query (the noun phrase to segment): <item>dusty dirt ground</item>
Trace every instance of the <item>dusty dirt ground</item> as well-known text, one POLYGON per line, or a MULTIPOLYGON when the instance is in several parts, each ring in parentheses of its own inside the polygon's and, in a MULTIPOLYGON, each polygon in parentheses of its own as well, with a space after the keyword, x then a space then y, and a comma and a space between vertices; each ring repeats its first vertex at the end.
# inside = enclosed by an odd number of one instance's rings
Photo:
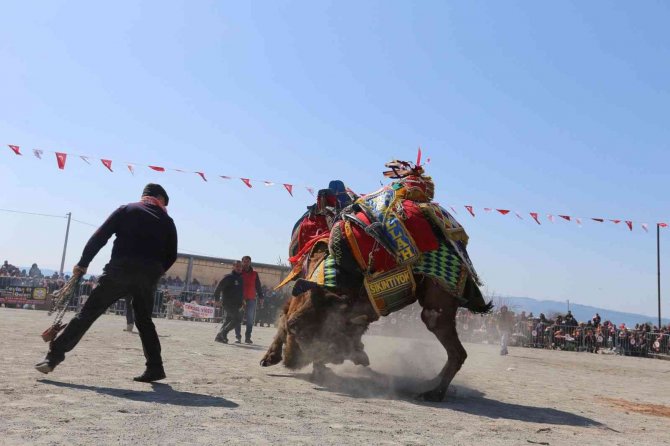
POLYGON ((372 363, 370 370, 346 364, 333 368, 335 374, 322 383, 310 382, 311 368, 294 373, 280 365, 263 369, 257 364, 275 331, 271 328, 254 328, 254 346, 224 345, 213 342, 216 326, 208 323, 158 319, 156 323, 162 342, 167 379, 156 385, 132 382, 132 377, 143 370, 143 356, 138 335, 124 332, 125 318, 107 315, 99 319, 79 344, 53 373, 45 376, 32 369, 47 349, 38 334, 52 321, 43 311, 1 309, 0 314, 0 444, 60 445, 95 444, 296 444, 373 444, 402 445, 429 444, 482 445, 561 444, 617 445, 670 444, 670 361, 514 348, 508 357, 499 356, 496 346, 465 344, 470 356, 452 386, 444 403, 417 403, 413 398, 440 369, 446 356, 439 343, 373 336, 364 338, 372 363))

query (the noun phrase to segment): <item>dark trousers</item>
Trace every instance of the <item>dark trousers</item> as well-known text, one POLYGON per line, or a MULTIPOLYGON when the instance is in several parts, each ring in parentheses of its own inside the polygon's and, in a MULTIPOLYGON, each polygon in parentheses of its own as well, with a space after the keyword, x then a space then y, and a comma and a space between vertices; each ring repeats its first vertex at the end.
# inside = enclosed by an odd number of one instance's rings
POLYGON ((251 300, 245 300, 244 318, 239 322, 235 328, 236 337, 239 339, 241 338, 241 323, 244 322, 246 326, 245 333, 245 339, 250 341, 254 322, 255 324, 256 308, 256 299, 251 300))
POLYGON ((51 344, 47 358, 57 364, 64 360, 65 354, 74 348, 96 319, 106 311, 114 303, 125 296, 132 299, 132 306, 135 318, 135 324, 139 333, 145 355, 147 368, 155 368, 162 367, 161 346, 152 318, 153 302, 158 275, 154 272, 148 272, 139 268, 111 266, 107 265, 97 287, 93 291, 77 315, 69 322, 64 330, 51 344))
POLYGON ((224 307, 225 317, 224 321, 216 337, 219 339, 226 338, 228 333, 239 325, 241 321, 241 313, 239 307, 224 307))

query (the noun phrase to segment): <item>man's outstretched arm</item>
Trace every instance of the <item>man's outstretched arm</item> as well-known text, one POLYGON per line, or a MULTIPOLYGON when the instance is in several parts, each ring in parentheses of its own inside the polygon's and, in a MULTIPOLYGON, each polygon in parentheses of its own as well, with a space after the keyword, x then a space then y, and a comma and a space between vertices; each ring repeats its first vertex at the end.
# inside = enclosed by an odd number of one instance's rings
POLYGON ((110 237, 116 232, 123 207, 123 206, 112 213, 108 218, 96 231, 91 237, 84 248, 82 255, 77 265, 81 269, 85 270, 89 265, 92 260, 102 247, 105 246, 110 237))

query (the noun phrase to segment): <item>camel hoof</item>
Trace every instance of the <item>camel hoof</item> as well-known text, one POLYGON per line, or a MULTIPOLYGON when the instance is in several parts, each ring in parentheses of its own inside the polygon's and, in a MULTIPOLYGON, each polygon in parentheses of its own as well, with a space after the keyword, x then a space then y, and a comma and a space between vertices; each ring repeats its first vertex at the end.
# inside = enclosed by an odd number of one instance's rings
POLYGON ((421 401, 434 402, 443 402, 446 391, 438 389, 434 389, 423 393, 417 396, 417 399, 421 401))
POLYGON ((351 359, 352 361, 355 365, 360 365, 366 367, 370 366, 370 361, 368 355, 363 351, 357 351, 352 355, 351 359))
POLYGON ((265 356, 262 360, 261 358, 260 365, 263 367, 267 367, 275 365, 281 362, 281 356, 278 357, 274 356, 265 356))

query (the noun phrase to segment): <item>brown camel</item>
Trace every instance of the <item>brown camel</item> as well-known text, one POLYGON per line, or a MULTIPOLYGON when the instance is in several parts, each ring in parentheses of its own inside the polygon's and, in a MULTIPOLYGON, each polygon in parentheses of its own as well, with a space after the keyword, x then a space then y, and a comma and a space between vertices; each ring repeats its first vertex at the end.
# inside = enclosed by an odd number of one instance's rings
MULTIPOLYGON (((316 285, 297 282, 302 286, 308 286, 307 290, 292 297, 286 304, 280 317, 275 338, 261 361, 261 365, 265 367, 277 364, 283 360, 285 366, 291 369, 299 369, 313 362, 315 378, 326 371, 325 364, 330 363, 337 364, 349 359, 356 364, 367 366, 369 361, 363 349, 361 338, 368 326, 378 318, 365 292, 364 286, 357 289, 339 290, 335 293, 316 285)), ((420 275, 414 275, 417 284, 416 295, 422 309, 421 318, 428 329, 436 336, 447 352, 448 360, 438 376, 439 382, 435 388, 421 394, 418 398, 428 401, 442 401, 451 382, 464 363, 467 354, 458 337, 455 320, 458 307, 463 304, 458 297, 446 292, 433 280, 420 275)), ((468 277, 464 295, 478 295, 480 299, 472 299, 468 307, 472 312, 481 313, 490 311, 492 304, 484 302, 478 289, 472 279, 468 277)), ((309 262, 308 272, 312 271, 325 253, 316 252, 309 262)))

